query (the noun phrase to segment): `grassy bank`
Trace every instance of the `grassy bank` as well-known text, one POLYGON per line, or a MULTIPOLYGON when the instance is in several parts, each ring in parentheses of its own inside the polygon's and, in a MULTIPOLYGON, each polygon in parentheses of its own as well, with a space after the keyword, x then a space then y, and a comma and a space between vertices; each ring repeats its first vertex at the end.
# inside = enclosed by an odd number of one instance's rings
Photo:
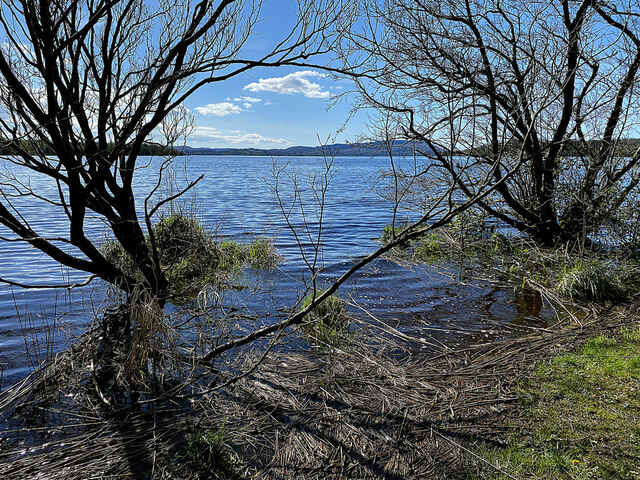
POLYGON ((479 445, 476 452, 512 476, 497 474, 495 469, 486 470, 468 478, 587 479, 640 479, 640 327, 619 329, 614 335, 593 337, 587 340, 582 348, 572 353, 562 354, 551 360, 539 364, 528 378, 520 383, 515 390, 523 407, 523 414, 515 423, 524 422, 523 426, 515 428, 504 440, 505 446, 479 445))

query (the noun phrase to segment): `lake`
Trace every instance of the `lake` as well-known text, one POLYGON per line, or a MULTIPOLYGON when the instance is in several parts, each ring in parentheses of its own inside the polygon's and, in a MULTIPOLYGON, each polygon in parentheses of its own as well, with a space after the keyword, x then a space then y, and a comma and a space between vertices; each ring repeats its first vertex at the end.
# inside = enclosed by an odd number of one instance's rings
MULTIPOLYGON (((459 345, 482 342, 490 338, 513 335, 533 320, 543 324, 549 320, 541 310, 512 292, 468 280, 459 283, 460 274, 454 265, 406 267, 387 259, 379 259, 355 276, 342 291, 342 296, 348 296, 369 313, 355 312, 366 319, 369 314, 411 336, 430 339, 453 348, 459 345)), ((195 190, 185 197, 185 205, 193 209, 206 226, 222 234, 238 238, 248 233, 275 236, 275 245, 285 260, 276 270, 250 274, 261 284, 261 293, 252 295, 235 294, 242 307, 270 318, 279 311, 292 307, 304 288, 304 280, 309 278, 296 238, 288 227, 274 193, 273 159, 265 157, 198 157, 176 159, 176 179, 204 177, 195 190)), ((48 342, 54 351, 64 348, 70 339, 86 330, 97 312, 109 304, 104 283, 96 282, 90 286, 68 292, 54 289, 30 290, 0 284, 0 366, 2 370, 2 385, 6 386, 25 376, 42 359, 33 353, 48 342)), ((334 160, 324 208, 320 280, 327 283, 348 269, 355 260, 373 251, 385 225, 392 222, 393 204, 376 194, 383 186, 379 173, 390 168, 387 158, 339 157, 334 160)), ((86 275, 65 269, 23 243, 0 241, 0 277, 23 283, 44 284, 83 279, 86 275)), ((288 207, 294 198, 293 171, 305 209, 305 216, 295 209, 288 220, 304 239, 304 220, 314 236, 318 226, 310 181, 315 178, 316 186, 327 170, 322 157, 279 158, 278 167, 289 166, 279 176, 283 204, 288 207)), ((61 209, 21 197, 15 202, 36 231, 48 236, 64 235, 67 227, 61 209)), ((138 172, 135 187, 141 199, 155 184, 159 160, 145 159, 150 166, 138 172)), ((55 195, 55 185, 45 179, 31 177, 31 185, 44 195, 55 195)), ((91 219, 88 227, 93 238, 100 240, 107 235, 99 220, 91 219)), ((305 238, 302 250, 311 254, 311 242, 305 238)), ((404 220, 411 213, 401 210, 399 217, 404 220)), ((307 348, 299 342, 293 341, 294 348, 307 348)), ((0 236, 10 236, 6 229, 0 228, 0 236)))

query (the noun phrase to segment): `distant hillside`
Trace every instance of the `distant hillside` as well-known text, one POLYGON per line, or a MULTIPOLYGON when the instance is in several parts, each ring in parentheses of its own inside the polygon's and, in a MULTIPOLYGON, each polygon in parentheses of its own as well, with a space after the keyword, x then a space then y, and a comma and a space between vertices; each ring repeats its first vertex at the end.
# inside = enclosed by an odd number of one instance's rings
MULTIPOLYGON (((296 146, 283 149, 227 148, 213 148, 199 147, 197 148, 186 146, 179 149, 186 155, 203 155, 222 156, 224 155, 235 156, 322 156, 323 153, 329 156, 360 156, 367 157, 388 155, 386 150, 381 143, 355 143, 351 144, 335 144, 319 147, 296 146)), ((429 146, 403 142, 398 142, 393 146, 392 153, 396 156, 412 156, 415 148, 423 151, 429 150, 429 146)))
MULTIPOLYGON (((601 140, 588 140, 585 145, 576 140, 572 140, 565 142, 562 146, 562 155, 569 157, 576 157, 584 155, 596 155, 602 146, 601 140)), ((634 156, 640 148, 640 139, 636 138, 623 138, 616 141, 615 148, 613 153, 615 156, 628 157, 634 156)), ((464 155, 491 156, 491 147, 488 145, 482 145, 473 150, 462 150, 455 154, 464 155)), ((521 149, 521 143, 517 141, 513 140, 506 145, 505 152, 509 154, 518 154, 521 149)))
MULTIPOLYGON (((9 141, 4 139, 0 139, 0 155, 13 155, 20 156, 24 153, 32 155, 55 155, 54 149, 49 145, 43 142, 35 141, 19 140, 9 141)), ((168 156, 181 154, 178 150, 168 147, 145 143, 141 146, 139 154, 145 156, 150 156, 161 155, 168 156)), ((123 151, 126 153, 130 152, 128 147, 123 151)), ((109 145, 108 149, 112 149, 112 145, 109 145)))

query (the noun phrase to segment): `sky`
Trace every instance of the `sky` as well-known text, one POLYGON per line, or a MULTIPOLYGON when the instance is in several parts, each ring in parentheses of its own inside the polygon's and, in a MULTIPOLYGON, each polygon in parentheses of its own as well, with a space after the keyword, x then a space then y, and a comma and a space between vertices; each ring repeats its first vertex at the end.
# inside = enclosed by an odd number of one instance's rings
MULTIPOLYGON (((256 68, 223 82, 217 82, 200 89, 185 102, 185 106, 192 112, 197 126, 187 140, 186 144, 193 147, 234 148, 285 148, 298 145, 317 146, 319 137, 323 143, 340 143, 357 140, 358 135, 364 130, 363 114, 359 114, 345 125, 352 107, 347 101, 334 102, 335 96, 350 89, 350 81, 332 79, 321 72, 302 67, 256 68)), ((296 24, 295 2, 288 0, 265 0, 254 34, 245 45, 245 56, 255 56, 271 47, 296 24)))

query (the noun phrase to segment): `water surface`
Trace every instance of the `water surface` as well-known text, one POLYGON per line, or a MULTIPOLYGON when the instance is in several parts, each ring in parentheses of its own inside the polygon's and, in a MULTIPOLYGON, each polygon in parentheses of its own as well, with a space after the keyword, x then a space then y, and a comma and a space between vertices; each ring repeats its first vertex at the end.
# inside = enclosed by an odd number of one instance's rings
MULTIPOLYGON (((263 288, 263 292, 242 298, 242 293, 234 294, 252 313, 275 314, 294 305, 310 276, 300 251, 313 258, 313 246, 320 224, 316 200, 321 195, 327 167, 323 158, 307 157, 279 159, 275 170, 289 164, 278 176, 279 194, 286 212, 296 200, 287 225, 275 193, 274 160, 266 157, 197 157, 177 159, 176 177, 179 183, 186 175, 192 179, 205 175, 197 188, 186 196, 184 208, 193 209, 207 227, 229 236, 240 237, 248 233, 274 235, 276 247, 285 260, 275 271, 254 273, 263 288), (295 196, 294 179, 301 196, 295 196), (301 200, 304 208, 304 216, 298 205, 301 200), (290 227, 298 233, 297 240, 290 227)), ((532 321, 546 322, 539 300, 518 297, 512 292, 469 281, 455 266, 420 266, 409 269, 389 260, 381 259, 370 265, 352 279, 343 291, 343 296, 350 297, 368 313, 358 313, 365 319, 371 316, 409 335, 452 347, 507 335, 532 321)), ((68 339, 86 330, 96 312, 108 305, 105 285, 96 282, 91 286, 69 292, 54 289, 30 290, 0 285, 0 365, 3 370, 3 383, 8 384, 24 376, 40 360, 33 345, 50 342, 53 350, 63 348, 68 339)), ((318 260, 321 281, 328 282, 348 269, 355 260, 373 251, 383 229, 393 219, 393 204, 375 194, 382 186, 378 173, 390 167, 386 158, 339 158, 334 159, 322 214, 322 247, 318 260)), ((63 268, 27 245, 15 242, 0 242, 0 276, 23 283, 42 284, 80 280, 87 275, 63 268)), ((62 209, 21 197, 15 203, 35 230, 46 236, 64 235, 67 227, 62 209)), ((159 161, 149 160, 149 167, 138 172, 136 179, 137 198, 143 198, 155 183, 159 161)), ((31 176, 32 186, 43 195, 55 196, 55 186, 47 180, 31 176)), ((88 228, 92 237, 99 240, 107 236, 100 220, 92 219, 88 228)), ((5 229, 0 228, 0 236, 11 236, 5 229)), ((400 219, 411 214, 400 210, 400 219)))

